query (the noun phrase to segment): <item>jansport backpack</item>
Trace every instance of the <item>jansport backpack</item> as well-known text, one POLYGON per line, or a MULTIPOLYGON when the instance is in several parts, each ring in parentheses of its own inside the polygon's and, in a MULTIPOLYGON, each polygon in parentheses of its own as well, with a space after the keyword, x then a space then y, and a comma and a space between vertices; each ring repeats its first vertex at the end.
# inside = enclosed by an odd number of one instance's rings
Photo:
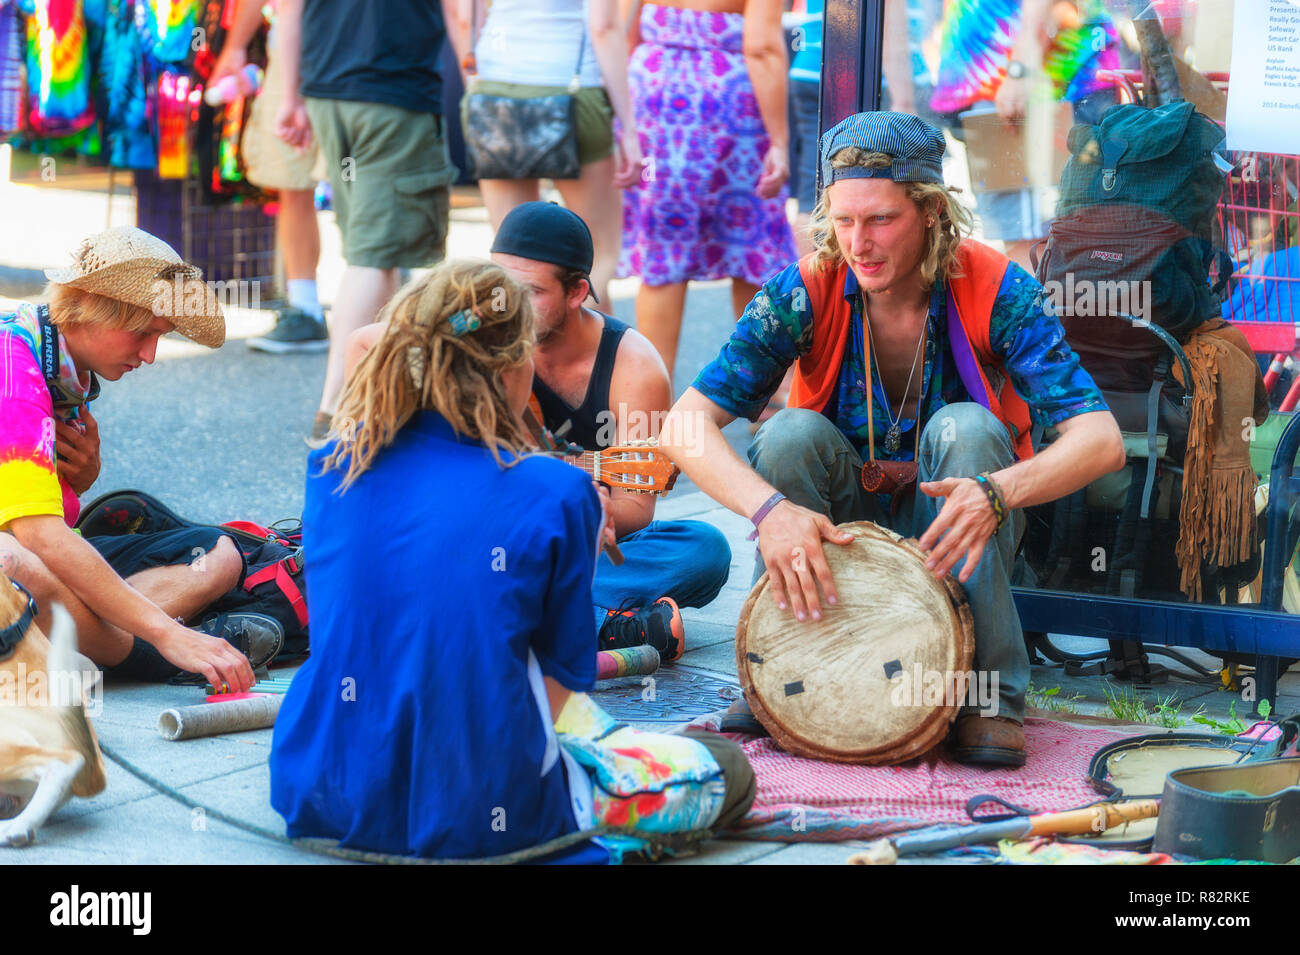
MULTIPOLYGON (((1109 108, 1098 125, 1075 125, 1069 136, 1071 157, 1062 176, 1057 212, 1037 275, 1057 305, 1066 339, 1102 392, 1125 441, 1127 466, 1054 503, 1032 508, 1024 555, 1043 587, 1182 601, 1176 552, 1191 393, 1171 373, 1175 365, 1182 366, 1182 382, 1193 380, 1182 347, 1199 325, 1220 315, 1218 298, 1232 271, 1231 259, 1214 247, 1219 201, 1230 166, 1222 156, 1223 130, 1185 101, 1156 106, 1124 105, 1109 108)), ((1137 642, 1115 639, 1100 671, 1146 679, 1154 672, 1137 642)), ((1252 578, 1258 567, 1258 553, 1242 565, 1202 568, 1207 594, 1235 593, 1240 580, 1252 578)))
POLYGON ((285 521, 269 527, 243 521, 234 521, 219 525, 201 525, 181 517, 153 496, 138 490, 121 490, 105 494, 83 508, 76 527, 85 538, 161 532, 184 527, 215 526, 234 539, 245 559, 247 570, 243 582, 211 605, 205 613, 249 612, 261 613, 275 618, 284 630, 284 642, 277 660, 305 657, 309 653, 308 620, 301 527, 300 520, 285 521))
POLYGON ((1106 307, 1127 299, 1130 313, 1159 325, 1181 344, 1199 324, 1219 314, 1220 293, 1233 270, 1231 260, 1214 246, 1217 204, 1229 166, 1222 156, 1223 130, 1188 102, 1175 102, 1152 108, 1134 104, 1111 107, 1096 126, 1077 124, 1069 133, 1070 158, 1062 175, 1056 219, 1051 224, 1046 252, 1036 275, 1059 306, 1068 340, 1078 349, 1121 357, 1153 357, 1163 349, 1142 329, 1094 319, 1113 310, 1106 307))

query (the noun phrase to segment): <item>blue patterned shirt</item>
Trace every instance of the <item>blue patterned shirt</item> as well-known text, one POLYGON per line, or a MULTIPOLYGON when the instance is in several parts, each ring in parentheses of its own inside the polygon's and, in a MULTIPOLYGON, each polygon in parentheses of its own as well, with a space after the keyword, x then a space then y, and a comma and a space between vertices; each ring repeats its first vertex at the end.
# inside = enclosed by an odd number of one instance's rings
MULTIPOLYGON (((1009 265, 995 300, 990 326, 990 344, 1003 359, 1012 387, 1028 403, 1034 422, 1045 427, 1086 412, 1109 410, 1099 391, 1068 344, 1041 285, 1019 265, 1009 265)), ((813 347, 813 317, 811 300, 795 263, 768 279, 745 311, 717 358, 700 372, 692 386, 731 414, 755 421, 777 389, 788 367, 813 347)), ((866 459, 868 420, 861 295, 852 269, 846 270, 843 295, 851 304, 850 334, 835 393, 823 413, 834 422, 866 459)), ((922 426, 947 404, 974 400, 961 380, 949 341, 946 286, 938 281, 930 297, 920 416, 922 426)), ((890 405, 877 374, 873 374, 875 445, 877 459, 913 460, 917 419, 903 418, 899 423, 902 437, 898 451, 889 454, 884 447, 890 405)))

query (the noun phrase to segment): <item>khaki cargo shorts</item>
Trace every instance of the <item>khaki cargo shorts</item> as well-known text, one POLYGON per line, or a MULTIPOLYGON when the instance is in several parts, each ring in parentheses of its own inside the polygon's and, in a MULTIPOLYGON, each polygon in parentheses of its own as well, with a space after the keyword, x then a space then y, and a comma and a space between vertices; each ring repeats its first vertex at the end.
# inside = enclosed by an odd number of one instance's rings
POLYGON ((349 265, 386 269, 428 267, 444 259, 449 211, 449 187, 458 175, 449 158, 441 116, 379 103, 307 98, 306 106, 332 191, 335 215, 342 234, 344 258, 349 265))
POLYGON ((248 180, 260 188, 278 190, 312 190, 317 182, 325 178, 324 169, 319 163, 319 151, 315 141, 302 154, 276 136, 275 124, 282 100, 283 83, 276 58, 269 58, 262 89, 253 101, 241 144, 241 151, 248 180))

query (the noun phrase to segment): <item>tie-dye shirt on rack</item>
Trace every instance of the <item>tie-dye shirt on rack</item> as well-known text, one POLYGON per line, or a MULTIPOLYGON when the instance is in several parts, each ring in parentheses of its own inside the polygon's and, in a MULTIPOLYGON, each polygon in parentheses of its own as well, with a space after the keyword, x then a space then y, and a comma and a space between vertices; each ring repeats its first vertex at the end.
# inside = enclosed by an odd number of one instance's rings
MULTIPOLYGON (((39 358, 42 333, 35 306, 23 304, 13 313, 0 312, 0 530, 5 530, 14 519, 26 516, 61 515, 70 526, 76 522, 80 506, 77 496, 56 472, 54 404, 42 374, 39 358)), ((60 378, 79 391, 85 393, 60 335, 60 378)), ((68 412, 64 420, 73 421, 73 412, 68 412)))

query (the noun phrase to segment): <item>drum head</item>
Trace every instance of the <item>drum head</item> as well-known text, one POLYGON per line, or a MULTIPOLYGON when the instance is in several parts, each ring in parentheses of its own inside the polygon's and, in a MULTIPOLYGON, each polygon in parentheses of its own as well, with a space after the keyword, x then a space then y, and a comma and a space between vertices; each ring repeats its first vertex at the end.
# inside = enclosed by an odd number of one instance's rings
POLYGON ((754 587, 742 611, 736 639, 739 677, 754 713, 783 749, 797 754, 845 762, 896 763, 919 755, 942 739, 965 698, 964 685, 953 676, 969 672, 973 654, 973 625, 963 589, 950 576, 939 582, 924 568, 922 551, 898 535, 867 521, 840 525, 858 538, 847 546, 827 544, 825 550, 839 596, 837 605, 822 605, 822 621, 797 622, 789 611, 777 610, 766 573, 754 587))

